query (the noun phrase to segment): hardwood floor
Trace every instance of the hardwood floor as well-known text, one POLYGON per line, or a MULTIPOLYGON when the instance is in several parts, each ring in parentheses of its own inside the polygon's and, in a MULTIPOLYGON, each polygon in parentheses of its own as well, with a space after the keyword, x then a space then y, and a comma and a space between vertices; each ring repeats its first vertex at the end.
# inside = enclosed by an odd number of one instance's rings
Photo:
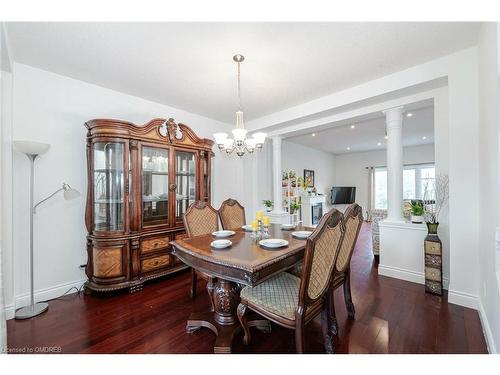
MULTIPOLYGON (((191 311, 205 311, 209 305, 204 283, 198 282, 199 293, 194 300, 189 299, 190 273, 184 272, 169 278, 147 284, 142 292, 134 294, 122 293, 103 295, 95 294, 88 296, 74 294, 50 302, 49 311, 41 316, 25 321, 8 320, 8 348, 61 347, 63 353, 212 353, 215 336, 206 328, 191 334, 185 333, 186 319, 191 311)), ((352 260, 352 289, 357 318, 350 321, 347 317, 341 288, 336 291, 335 300, 340 333, 334 347, 337 353, 486 353, 486 346, 477 311, 446 303, 447 296, 439 297, 424 293, 424 286, 382 276, 378 276, 372 253, 369 225, 364 223, 352 260)), ((274 325, 271 333, 267 334, 254 330, 251 344, 247 347, 242 342, 241 334, 234 339, 233 353, 295 353, 294 332, 274 325)), ((316 320, 306 328, 306 353, 324 353, 320 322, 316 320)))

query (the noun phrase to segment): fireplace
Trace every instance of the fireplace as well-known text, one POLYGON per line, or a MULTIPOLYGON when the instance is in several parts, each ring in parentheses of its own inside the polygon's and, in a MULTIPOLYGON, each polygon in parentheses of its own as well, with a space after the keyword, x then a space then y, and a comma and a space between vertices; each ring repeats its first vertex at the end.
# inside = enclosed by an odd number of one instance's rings
POLYGON ((314 196, 301 196, 301 214, 303 225, 308 227, 312 227, 318 224, 322 216, 324 211, 323 207, 326 201, 325 195, 318 195, 314 196))
POLYGON ((319 203, 311 205, 311 217, 312 225, 317 225, 323 215, 323 205, 322 203, 319 203))

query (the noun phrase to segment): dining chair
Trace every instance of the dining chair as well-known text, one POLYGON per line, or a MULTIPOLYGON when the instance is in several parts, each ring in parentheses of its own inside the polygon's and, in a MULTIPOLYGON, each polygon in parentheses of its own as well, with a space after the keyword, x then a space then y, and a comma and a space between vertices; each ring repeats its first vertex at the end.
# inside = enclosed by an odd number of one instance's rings
POLYGON ((245 210, 243 206, 236 200, 230 198, 224 201, 219 209, 219 214, 222 226, 223 229, 227 230, 236 229, 240 228, 246 224, 245 214, 245 210))
POLYGON ((240 294, 241 300, 237 310, 237 314, 244 331, 244 343, 249 344, 251 337, 245 314, 248 308, 283 327, 295 330, 296 353, 303 353, 305 343, 304 326, 321 313, 321 318, 325 349, 329 353, 333 353, 331 318, 332 279, 335 263, 343 235, 342 214, 334 208, 330 212, 323 216, 317 227, 306 242, 303 273, 301 279, 285 271, 252 288, 247 286, 242 289, 240 294))
MULTIPOLYGON (((341 244, 340 250, 335 263, 333 280, 332 293, 343 284, 344 298, 349 319, 354 319, 355 315, 355 309, 352 301, 351 288, 350 263, 363 221, 362 207, 355 203, 349 206, 345 211, 343 217, 342 224, 344 228, 344 233, 341 244)), ((332 334, 338 335, 338 327, 335 312, 334 299, 333 296, 331 300, 332 304, 331 308, 332 316, 332 334)))
MULTIPOLYGON (((204 235, 212 233, 218 230, 218 211, 204 201, 196 201, 188 207, 183 217, 184 224, 188 237, 192 237, 204 235)), ((209 295, 212 311, 214 308, 213 297, 212 297, 215 284, 215 279, 207 274, 196 270, 192 268, 191 273, 192 278, 191 285, 191 298, 196 297, 197 279, 198 275, 207 281, 207 290, 209 295)))

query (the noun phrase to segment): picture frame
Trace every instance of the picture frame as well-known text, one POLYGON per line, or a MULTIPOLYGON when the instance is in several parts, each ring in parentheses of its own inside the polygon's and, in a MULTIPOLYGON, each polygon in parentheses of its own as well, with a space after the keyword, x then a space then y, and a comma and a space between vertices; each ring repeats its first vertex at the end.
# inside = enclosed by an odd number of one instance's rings
POLYGON ((310 170, 304 169, 304 181, 309 180, 310 182, 309 187, 313 188, 314 187, 315 187, 315 174, 314 170, 310 170))

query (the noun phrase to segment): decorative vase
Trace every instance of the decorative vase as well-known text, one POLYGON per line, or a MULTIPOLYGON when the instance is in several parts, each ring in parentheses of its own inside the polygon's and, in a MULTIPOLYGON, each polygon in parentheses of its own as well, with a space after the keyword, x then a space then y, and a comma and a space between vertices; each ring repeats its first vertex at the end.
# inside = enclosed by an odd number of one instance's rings
POLYGON ((266 212, 271 212, 272 211, 272 207, 266 207, 266 212))
POLYGON ((439 223, 431 223, 427 222, 428 234, 425 239, 424 244, 425 266, 425 290, 430 293, 440 295, 442 295, 442 243, 438 236, 437 231, 439 223))
POLYGON ((423 216, 421 215, 411 215, 411 222, 414 223, 419 224, 423 223, 423 216))

